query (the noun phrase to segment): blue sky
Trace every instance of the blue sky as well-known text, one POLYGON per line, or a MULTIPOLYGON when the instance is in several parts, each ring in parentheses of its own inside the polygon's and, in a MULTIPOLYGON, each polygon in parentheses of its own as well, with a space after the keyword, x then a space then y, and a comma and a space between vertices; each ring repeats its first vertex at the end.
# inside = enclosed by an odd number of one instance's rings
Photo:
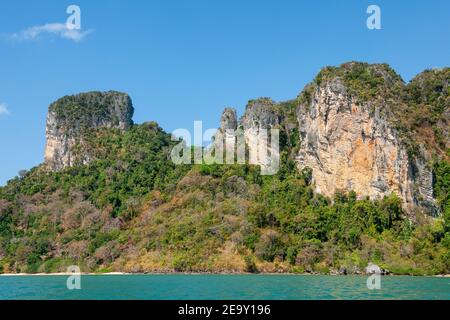
POLYGON ((407 81, 426 68, 450 66, 450 2, 446 0, 426 1, 366 1, 362 0, 330 1, 199 0, 183 1, 81 1, 26 1, 16 0, 0 3, 0 186, 16 175, 19 170, 28 169, 42 162, 45 143, 45 120, 48 104, 64 95, 93 90, 117 90, 129 93, 136 109, 134 119, 138 123, 155 119, 168 133, 177 128, 193 129, 193 120, 203 120, 205 128, 216 127, 222 110, 227 106, 234 106, 242 116, 247 100, 266 95, 278 101, 294 98, 324 65, 336 65, 352 60, 389 63, 407 81), (52 33, 43 33, 35 38, 23 37, 27 29, 52 23, 65 23, 68 16, 66 9, 71 3, 81 7, 82 32, 91 31, 78 41, 52 33), (367 8, 371 3, 381 7, 382 30, 370 30, 366 28, 367 8))

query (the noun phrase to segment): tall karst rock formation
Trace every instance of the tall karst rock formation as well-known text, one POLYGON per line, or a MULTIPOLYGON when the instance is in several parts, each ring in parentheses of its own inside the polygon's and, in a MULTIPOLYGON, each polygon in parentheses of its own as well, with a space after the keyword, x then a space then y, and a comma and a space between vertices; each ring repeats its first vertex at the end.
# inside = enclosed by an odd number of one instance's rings
POLYGON ((132 117, 134 111, 130 97, 124 93, 111 91, 107 92, 91 92, 68 96, 59 99, 50 105, 47 117, 46 130, 46 135, 45 162, 51 170, 59 170, 77 164, 86 164, 92 159, 93 155, 83 148, 86 136, 93 130, 104 127, 109 128, 116 128, 122 130, 126 130, 133 124, 132 117))
POLYGON ((322 74, 323 78, 309 86, 308 98, 301 103, 298 109, 298 121, 301 143, 297 158, 299 168, 308 167, 312 169, 316 191, 327 196, 333 196, 338 190, 353 190, 360 196, 368 196, 373 199, 386 196, 393 192, 399 195, 408 209, 418 206, 428 209, 431 213, 435 213, 432 179, 432 168, 428 165, 429 157, 419 142, 417 154, 408 151, 408 145, 396 127, 394 109, 401 106, 402 102, 396 94, 401 94, 402 80, 385 65, 375 65, 365 66, 362 70, 360 64, 353 63, 342 66, 340 70, 330 70, 329 74, 322 74), (364 79, 356 78, 362 74, 367 73, 369 83, 364 83, 364 79))
POLYGON ((449 69, 426 71, 415 78, 407 85, 388 65, 352 62, 336 67, 325 67, 312 82, 307 85, 296 100, 278 103, 266 98, 251 100, 238 124, 244 131, 249 149, 255 146, 254 139, 260 129, 278 128, 282 131, 280 144, 287 146, 297 165, 299 171, 306 169, 312 170, 312 178, 316 191, 330 197, 340 191, 355 191, 360 198, 367 197, 375 199, 395 193, 402 199, 405 208, 409 211, 419 208, 433 215, 438 214, 433 193, 433 173, 432 160, 438 157, 444 157, 449 145, 448 129, 450 101, 449 96, 449 69))
MULTIPOLYGON (((387 64, 373 64, 350 62, 337 67, 325 67, 295 100, 277 103, 266 97, 249 101, 244 114, 239 121, 235 109, 227 108, 221 116, 221 125, 215 140, 216 145, 233 145, 234 151, 243 139, 251 154, 261 143, 257 138, 262 131, 279 128, 280 151, 294 161, 299 171, 308 170, 312 176, 312 181, 316 191, 331 198, 339 191, 355 191, 358 197, 376 199, 395 193, 402 199, 405 208, 409 213, 418 208, 432 215, 438 214, 433 187, 435 179, 432 165, 439 159, 449 160, 450 68, 423 71, 407 84, 387 64)), ((129 95, 117 92, 91 92, 62 98, 50 105, 47 120, 47 142, 44 161, 51 170, 60 170, 69 166, 85 164, 95 158, 95 150, 86 149, 86 139, 93 130, 106 127, 125 130, 132 125, 133 107, 129 95)), ((270 148, 269 153, 274 154, 273 145, 267 141, 265 147, 270 148)), ((261 169, 266 165, 257 158, 256 163, 261 164, 261 169)), ((227 157, 226 146, 222 151, 227 157)))

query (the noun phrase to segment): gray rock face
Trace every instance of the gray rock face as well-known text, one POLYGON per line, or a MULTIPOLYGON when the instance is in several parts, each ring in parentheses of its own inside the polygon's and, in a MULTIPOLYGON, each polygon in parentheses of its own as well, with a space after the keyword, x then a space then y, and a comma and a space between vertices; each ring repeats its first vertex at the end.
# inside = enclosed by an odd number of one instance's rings
POLYGON ((45 162, 51 170, 59 170, 77 164, 85 164, 92 160, 93 155, 89 154, 83 150, 84 136, 89 131, 104 127, 109 128, 116 128, 122 130, 126 130, 133 124, 132 117, 134 111, 130 97, 124 93, 111 91, 109 92, 95 92, 83 93, 76 95, 63 97, 50 105, 47 117, 46 132, 45 162))
POLYGON ((266 98, 260 98, 255 100, 250 101, 246 107, 245 113, 241 119, 240 123, 245 131, 251 130, 264 129, 269 129, 274 127, 280 124, 282 120, 279 112, 275 109, 276 103, 270 99, 266 98))
POLYGON ((237 118, 237 114, 235 109, 233 108, 225 108, 222 114, 220 121, 220 129, 224 132, 227 130, 236 130, 238 125, 237 118))
POLYGON ((249 152, 249 163, 260 165, 261 169, 261 174, 267 174, 272 175, 279 171, 279 136, 274 136, 270 129, 278 129, 283 120, 282 114, 277 108, 277 104, 269 98, 260 98, 258 99, 249 101, 244 114, 240 121, 240 125, 243 129, 243 133, 249 152))
POLYGON ((236 109, 232 108, 225 108, 221 116, 220 121, 220 127, 217 131, 214 137, 214 142, 211 149, 209 150, 211 153, 210 157, 211 161, 218 163, 224 163, 228 161, 234 163, 235 159, 236 145, 236 132, 238 125, 236 109))
MULTIPOLYGON (((269 143, 270 130, 281 123, 281 115, 277 111, 275 102, 267 98, 260 98, 258 99, 249 101, 244 115, 238 123, 235 109, 227 108, 223 111, 220 122, 220 127, 215 136, 213 146, 215 155, 222 155, 226 163, 235 163, 234 161, 241 163, 245 163, 246 153, 246 148, 248 152, 248 162, 252 164, 257 164, 261 166, 262 172, 266 173, 278 159, 278 149, 273 149, 271 143, 269 143)), ((222 160, 216 158, 215 162, 222 163, 222 160)))

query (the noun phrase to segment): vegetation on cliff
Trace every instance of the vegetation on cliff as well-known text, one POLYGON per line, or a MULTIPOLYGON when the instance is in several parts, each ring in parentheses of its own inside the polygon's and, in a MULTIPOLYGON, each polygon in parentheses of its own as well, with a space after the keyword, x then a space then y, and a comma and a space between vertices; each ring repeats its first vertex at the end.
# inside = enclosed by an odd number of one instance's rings
POLYGON ((450 68, 427 70, 421 73, 411 80, 407 86, 404 95, 404 99, 408 109, 399 110, 398 117, 399 122, 403 123, 404 127, 412 133, 413 139, 423 143, 426 148, 435 152, 439 157, 443 157, 449 160, 450 158, 448 151, 450 147, 450 68))
MULTIPOLYGON (((96 152, 97 159, 88 165, 69 168, 59 172, 47 173, 39 167, 11 181, 0 190, 0 271, 5 272, 63 272, 68 265, 77 264, 84 271, 123 271, 134 272, 157 271, 205 271, 328 272, 345 268, 349 273, 361 270, 370 261, 398 274, 433 274, 449 272, 449 249, 450 239, 448 214, 445 221, 418 214, 415 220, 410 220, 402 211, 400 201, 395 195, 378 201, 357 200, 354 193, 338 193, 333 200, 314 193, 311 185, 311 171, 298 172, 288 153, 288 144, 283 147, 281 171, 275 176, 261 176, 257 167, 237 165, 217 165, 175 166, 168 159, 171 144, 170 137, 154 123, 133 126, 130 131, 103 129, 93 132, 86 141, 96 152)), ((437 187, 443 208, 448 212, 449 163, 440 165, 437 187)))
POLYGON ((386 65, 370 65, 350 62, 338 68, 324 68, 312 84, 308 85, 298 99, 277 104, 266 98, 253 101, 249 104, 262 104, 278 117, 276 123, 280 128, 281 167, 275 176, 261 176, 259 167, 248 165, 174 165, 170 159, 170 151, 175 142, 154 122, 130 126, 128 130, 104 127, 92 129, 90 125, 94 119, 104 119, 109 109, 90 100, 93 96, 79 95, 75 102, 71 97, 63 98, 49 108, 67 129, 83 126, 83 141, 73 147, 73 152, 92 155, 92 161, 84 166, 81 162, 57 172, 49 172, 43 165, 24 172, 0 189, 0 272, 50 272, 65 271, 68 265, 79 265, 84 272, 122 271, 131 272, 171 271, 308 272, 360 272, 370 261, 396 274, 435 274, 450 273, 450 169, 448 145, 449 69, 426 71, 405 85, 399 76, 386 65), (359 199, 354 192, 337 192, 332 199, 315 193, 310 169, 298 171, 294 160, 300 139, 295 123, 297 105, 309 101, 316 86, 338 77, 343 80, 347 89, 361 101, 375 103, 387 101, 397 129, 412 146, 422 145, 431 150, 434 176, 434 195, 443 214, 436 219, 418 212, 408 215, 403 211, 400 199, 394 194, 379 200, 359 199))
POLYGON ((58 125, 60 130, 68 132, 78 132, 95 127, 99 127, 104 123, 110 124, 111 127, 119 127, 120 122, 125 128, 132 124, 132 118, 134 110, 130 98, 127 94, 115 91, 108 92, 93 92, 83 93, 75 95, 65 96, 52 103, 49 108, 49 112, 55 117, 54 120, 58 125))

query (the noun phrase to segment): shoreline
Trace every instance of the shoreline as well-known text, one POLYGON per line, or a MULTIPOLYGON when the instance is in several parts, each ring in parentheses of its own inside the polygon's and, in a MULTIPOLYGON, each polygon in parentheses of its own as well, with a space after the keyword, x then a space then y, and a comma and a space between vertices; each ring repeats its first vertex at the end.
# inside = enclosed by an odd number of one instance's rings
MULTIPOLYGON (((345 277, 350 276, 368 276, 371 274, 351 274, 347 275, 335 274, 323 274, 301 273, 256 273, 234 272, 159 272, 137 273, 117 272, 95 273, 74 273, 61 272, 57 273, 8 273, 0 274, 0 277, 7 277, 22 276, 26 277, 33 276, 69 276, 73 275, 90 276, 122 276, 145 275, 272 275, 295 276, 341 276, 345 277)), ((383 276, 392 277, 398 276, 421 277, 429 277, 446 278, 450 278, 450 274, 430 275, 411 275, 393 274, 383 275, 383 276)))

